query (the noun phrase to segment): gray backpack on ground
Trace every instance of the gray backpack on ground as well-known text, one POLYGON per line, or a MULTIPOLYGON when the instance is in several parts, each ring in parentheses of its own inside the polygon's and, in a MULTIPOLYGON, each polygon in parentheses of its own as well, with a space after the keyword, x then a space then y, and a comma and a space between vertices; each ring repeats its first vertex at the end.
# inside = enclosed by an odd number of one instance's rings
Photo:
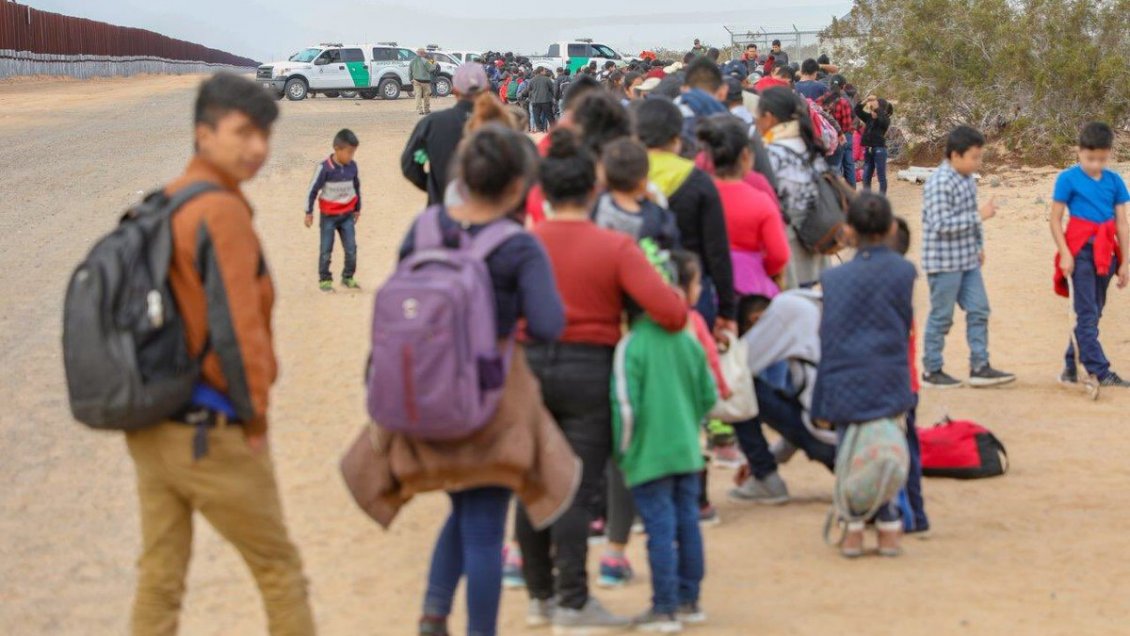
POLYGON ((135 430, 159 423, 187 405, 199 376, 199 361, 189 355, 183 325, 167 279, 173 251, 170 220, 175 211, 195 196, 219 188, 211 183, 194 183, 168 198, 163 191, 155 191, 125 213, 116 229, 98 241, 72 275, 65 298, 62 345, 70 405, 74 418, 92 428, 111 430, 135 430))

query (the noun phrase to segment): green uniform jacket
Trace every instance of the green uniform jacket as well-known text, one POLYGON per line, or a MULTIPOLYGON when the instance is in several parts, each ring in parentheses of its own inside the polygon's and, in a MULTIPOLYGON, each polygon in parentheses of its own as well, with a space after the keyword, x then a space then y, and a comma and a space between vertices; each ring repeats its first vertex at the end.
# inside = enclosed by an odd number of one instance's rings
POLYGON ((634 323, 629 334, 622 339, 616 350, 612 383, 614 457, 624 473, 626 484, 631 487, 668 476, 695 473, 702 470, 704 463, 699 438, 700 424, 717 400, 717 390, 703 349, 688 329, 670 334, 645 315, 634 323))
POLYGON ((415 81, 430 82, 432 78, 431 75, 432 63, 422 57, 418 56, 410 62, 410 71, 411 79, 415 81))

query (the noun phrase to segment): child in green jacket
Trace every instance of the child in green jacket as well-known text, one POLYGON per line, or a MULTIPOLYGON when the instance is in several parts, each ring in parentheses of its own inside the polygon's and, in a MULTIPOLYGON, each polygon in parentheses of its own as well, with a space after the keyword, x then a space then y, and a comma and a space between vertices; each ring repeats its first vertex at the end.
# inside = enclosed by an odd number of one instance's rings
MULTIPOLYGON (((699 523, 700 472, 704 466, 699 437, 699 424, 719 398, 704 350, 689 329, 671 335, 645 316, 638 318, 616 349, 612 384, 614 457, 621 468, 648 535, 648 553, 653 589, 653 607, 636 619, 637 629, 667 633, 680 631, 684 623, 701 623, 707 619, 699 607, 699 592, 704 573, 704 549, 699 523)), ((694 254, 676 251, 672 256, 690 307, 694 305, 701 290, 701 269, 694 254)))

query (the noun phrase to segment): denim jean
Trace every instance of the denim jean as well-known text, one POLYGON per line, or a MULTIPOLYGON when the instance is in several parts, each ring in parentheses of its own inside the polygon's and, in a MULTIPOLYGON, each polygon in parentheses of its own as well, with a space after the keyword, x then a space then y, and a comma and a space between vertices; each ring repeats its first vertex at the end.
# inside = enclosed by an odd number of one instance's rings
POLYGON ((872 186, 872 179, 877 173, 880 193, 885 195, 887 191, 887 166, 888 150, 884 147, 870 147, 865 149, 864 182, 864 190, 870 191, 872 186))
POLYGON ((501 553, 504 541, 506 520, 511 494, 506 488, 485 487, 451 493, 452 510, 436 542, 430 567, 423 611, 426 616, 445 617, 451 614, 454 597, 460 578, 467 576, 466 595, 468 619, 468 636, 492 636, 496 634, 501 592, 502 572, 501 553))
POLYGON ((534 116, 533 125, 536 130, 541 131, 548 132, 551 125, 555 124, 556 118, 554 111, 554 105, 551 103, 540 103, 531 105, 534 116))
POLYGON ((967 339, 971 354, 970 359, 971 370, 977 370, 989 364, 988 341, 988 326, 990 308, 980 267, 965 271, 933 273, 927 274, 930 291, 930 311, 924 338, 924 370, 928 373, 941 371, 944 365, 943 352, 946 337, 952 327, 955 304, 966 311, 967 339))
MULTIPOLYGON (((1089 243, 1082 248, 1075 258, 1075 267, 1072 276, 1072 282, 1074 289, 1074 308, 1077 318, 1075 337, 1079 344, 1079 353, 1080 361, 1088 373, 1103 379, 1109 374, 1111 366, 1099 341, 1099 323, 1105 307, 1109 285, 1118 267, 1117 259, 1112 263, 1110 272, 1106 275, 1099 275, 1096 270, 1093 253, 1093 244, 1089 243)), ((1065 357, 1065 366, 1069 369, 1076 369, 1075 350, 1073 343, 1069 342, 1065 357)))
POLYGON ((659 613, 674 613, 682 604, 697 604, 705 571, 704 547, 699 524, 698 498, 701 488, 699 475, 694 473, 666 477, 634 486, 631 491, 648 536, 647 547, 653 593, 652 600, 653 609, 659 613))
POLYGON ((856 184, 856 165, 854 157, 854 140, 853 136, 850 132, 845 135, 845 141, 842 147, 844 151, 842 155, 840 164, 833 164, 833 167, 841 171, 844 178, 853 189, 856 184))
POLYGON ((836 447, 817 439, 804 424, 802 408, 796 401, 787 397, 788 393, 792 392, 791 388, 775 388, 760 377, 755 379, 755 388, 760 412, 756 419, 733 425, 740 445, 749 462, 752 474, 757 479, 763 479, 777 471, 778 467, 763 432, 762 425, 766 423, 792 445, 804 451, 810 460, 819 462, 834 471, 836 447))
POLYGON ((589 528, 606 491, 605 471, 612 450, 610 382, 614 349, 610 347, 570 343, 532 344, 527 350, 527 357, 531 368, 541 385, 544 405, 553 416, 582 465, 581 482, 572 504, 549 529, 539 531, 533 527, 524 508, 519 506, 516 518, 516 534, 523 554, 523 570, 530 598, 544 600, 557 596, 560 608, 580 609, 587 603, 589 592, 586 567, 589 528))
MULTIPOLYGON (((826 158, 826 160, 830 170, 835 174, 839 175, 844 159, 846 146, 842 142, 835 152, 826 158)), ((850 148, 846 151, 850 154, 850 148)))
POLYGON ((704 274, 701 278, 701 294, 698 302, 695 308, 704 319, 709 329, 713 329, 718 315, 718 298, 715 286, 711 277, 704 274))
MULTIPOLYGON (((878 509, 874 517, 868 520, 870 522, 885 522, 900 521, 902 517, 902 511, 899 505, 899 496, 897 495, 892 499, 883 503, 878 509)), ((836 430, 837 440, 837 446, 842 445, 843 440, 848 430, 848 426, 838 426, 836 430)), ((852 424, 851 426, 858 426, 861 424, 852 424)))
POLYGON ((321 215, 319 223, 320 235, 319 281, 332 281, 330 269, 335 233, 340 235, 344 253, 345 262, 342 275, 343 279, 353 277, 356 269, 357 248, 356 243, 355 221, 351 213, 339 215, 321 215))
POLYGON ((899 502, 904 523, 904 530, 908 532, 924 532, 929 530, 929 522, 926 514, 922 489, 922 468, 920 444, 916 424, 916 407, 908 412, 906 421, 907 429, 907 438, 910 461, 910 466, 906 485, 899 497, 899 502))

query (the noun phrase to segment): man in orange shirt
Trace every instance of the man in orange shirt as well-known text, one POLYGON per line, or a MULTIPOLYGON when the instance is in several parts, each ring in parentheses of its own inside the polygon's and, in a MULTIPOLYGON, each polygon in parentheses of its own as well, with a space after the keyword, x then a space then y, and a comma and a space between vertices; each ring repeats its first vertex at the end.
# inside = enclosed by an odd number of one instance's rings
POLYGON ((255 176, 267 159, 271 127, 279 112, 276 103, 259 85, 235 75, 220 73, 202 83, 195 105, 195 154, 182 174, 166 188, 170 196, 193 183, 210 182, 220 189, 196 196, 171 218, 173 251, 168 278, 184 323, 189 352, 202 361, 202 373, 189 405, 168 421, 127 434, 127 444, 137 470, 143 542, 132 621, 134 636, 175 635, 192 546, 194 512, 199 511, 240 553, 257 582, 265 604, 270 634, 303 636, 315 634, 300 557, 286 530, 267 441, 269 389, 278 375, 270 328, 274 289, 252 222, 252 209, 238 187, 255 176))

